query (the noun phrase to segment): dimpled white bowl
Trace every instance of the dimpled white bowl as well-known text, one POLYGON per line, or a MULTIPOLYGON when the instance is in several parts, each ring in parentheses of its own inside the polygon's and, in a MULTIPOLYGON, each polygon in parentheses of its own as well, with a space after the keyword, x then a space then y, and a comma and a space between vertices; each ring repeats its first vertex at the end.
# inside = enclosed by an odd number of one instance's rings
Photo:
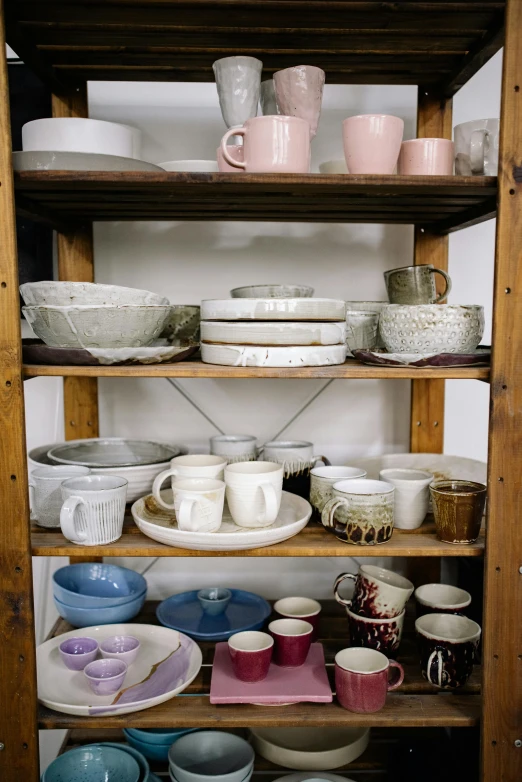
POLYGON ((382 308, 379 324, 381 336, 388 351, 398 353, 412 352, 427 353, 458 353, 473 352, 479 344, 484 330, 484 314, 483 307, 478 305, 450 305, 446 304, 406 305, 389 304, 382 308))

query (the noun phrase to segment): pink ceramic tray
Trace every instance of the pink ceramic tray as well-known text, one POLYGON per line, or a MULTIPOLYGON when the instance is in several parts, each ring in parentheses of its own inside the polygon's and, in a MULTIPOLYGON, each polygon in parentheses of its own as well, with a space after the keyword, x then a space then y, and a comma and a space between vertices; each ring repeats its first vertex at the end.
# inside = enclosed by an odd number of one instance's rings
POLYGON ((228 649, 228 644, 223 642, 216 645, 212 675, 210 694, 210 703, 215 704, 250 703, 262 705, 282 705, 303 702, 332 702, 333 698, 326 671, 322 643, 312 643, 305 665, 297 668, 284 668, 271 664, 267 678, 258 683, 246 683, 237 679, 234 675, 228 649))

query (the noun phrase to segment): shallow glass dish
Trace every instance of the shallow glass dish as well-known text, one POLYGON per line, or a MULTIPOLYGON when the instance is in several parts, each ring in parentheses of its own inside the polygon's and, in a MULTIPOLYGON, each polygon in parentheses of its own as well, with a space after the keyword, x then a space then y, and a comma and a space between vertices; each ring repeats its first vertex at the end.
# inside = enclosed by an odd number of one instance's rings
POLYGON ((64 443, 53 447, 47 452, 51 462, 92 467, 127 467, 141 465, 161 463, 180 455, 181 451, 179 447, 146 440, 132 440, 124 438, 95 438, 82 442, 64 443))

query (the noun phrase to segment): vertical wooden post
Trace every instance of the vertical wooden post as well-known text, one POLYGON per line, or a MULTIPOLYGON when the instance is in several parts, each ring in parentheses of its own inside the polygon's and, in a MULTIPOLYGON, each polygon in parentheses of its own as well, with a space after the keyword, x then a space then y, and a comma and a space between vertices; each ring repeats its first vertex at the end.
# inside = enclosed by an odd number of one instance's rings
MULTIPOLYGON (((412 385, 412 394, 410 444, 411 452, 423 452, 442 453, 444 436, 444 380, 413 380, 412 385)), ((417 138, 435 137, 451 139, 452 129, 452 102, 430 94, 424 87, 418 87, 417 138)), ((416 265, 431 264, 444 270, 448 269, 448 237, 431 234, 421 227, 416 226, 414 240, 414 261, 416 265)))
POLYGON ((488 473, 488 506, 483 645, 482 780, 522 780, 522 535, 520 529, 522 506, 522 367, 520 360, 522 347, 522 136, 522 4, 519 0, 507 0, 503 64, 495 276, 488 473))
POLYGON ((23 392, 18 274, 9 106, 9 92, 5 51, 5 35, 3 11, 3 0, 0 0, 0 223, 2 232, 0 244, 0 432, 0 496, 1 502, 0 531, 0 680, 2 688, 0 715, 0 780, 23 779, 32 782, 39 780, 38 764, 37 700, 31 557, 23 392))
MULTIPOLYGON (((64 427, 66 440, 93 437, 98 437, 98 386, 96 378, 64 377, 64 427)), ((60 280, 94 282, 94 268, 92 224, 87 224, 69 235, 57 233, 58 274, 60 280)), ((53 117, 88 117, 87 84, 80 89, 71 91, 66 97, 54 95, 52 103, 53 117)))

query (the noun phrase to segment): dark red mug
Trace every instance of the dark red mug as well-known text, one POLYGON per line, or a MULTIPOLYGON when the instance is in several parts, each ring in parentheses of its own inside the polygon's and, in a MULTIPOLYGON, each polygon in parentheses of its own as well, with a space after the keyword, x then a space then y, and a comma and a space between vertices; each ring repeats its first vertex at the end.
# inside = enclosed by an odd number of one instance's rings
POLYGON ((279 619, 270 623, 268 629, 274 640, 274 663, 283 667, 298 667, 305 663, 311 644, 313 631, 313 627, 309 622, 296 619, 279 619))
POLYGON ((234 674, 239 680, 247 682, 256 682, 264 680, 268 674, 274 646, 274 639, 266 633, 257 631, 244 631, 232 635, 228 640, 228 646, 234 674))
POLYGON ((402 683, 404 678, 404 671, 401 665, 394 660, 390 660, 383 654, 372 649, 352 647, 340 651, 335 658, 335 683, 337 699, 342 707, 354 713, 372 713, 380 711, 385 704, 388 691, 397 689, 402 683), (398 673, 394 681, 390 681, 390 668, 398 669, 398 673))

